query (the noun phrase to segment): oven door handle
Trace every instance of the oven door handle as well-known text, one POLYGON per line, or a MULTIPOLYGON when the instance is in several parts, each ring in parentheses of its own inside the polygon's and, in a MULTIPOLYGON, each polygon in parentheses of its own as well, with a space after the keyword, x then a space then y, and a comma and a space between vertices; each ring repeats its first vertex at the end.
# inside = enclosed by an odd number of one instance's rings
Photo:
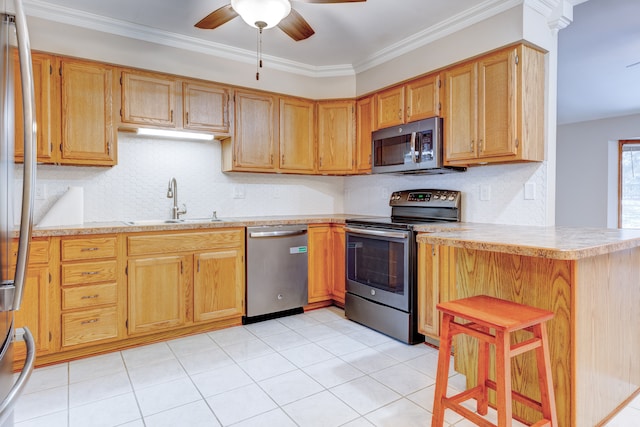
POLYGON ((366 235, 371 236, 392 238, 405 239, 409 237, 409 235, 407 232, 393 231, 378 230, 370 229, 364 229, 349 227, 345 227, 345 231, 355 234, 366 235))

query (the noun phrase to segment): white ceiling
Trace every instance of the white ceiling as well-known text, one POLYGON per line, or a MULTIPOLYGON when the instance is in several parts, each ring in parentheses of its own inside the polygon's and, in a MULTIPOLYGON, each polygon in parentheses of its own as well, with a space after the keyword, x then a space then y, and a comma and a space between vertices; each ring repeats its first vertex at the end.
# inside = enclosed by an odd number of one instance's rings
MULTIPOLYGON (((263 52, 266 60, 281 67, 322 74, 345 75, 364 70, 372 65, 419 46, 455 30, 472 24, 514 6, 518 0, 369 0, 359 3, 331 4, 312 4, 299 0, 292 0, 292 5, 315 30, 316 34, 306 40, 295 42, 277 28, 266 30, 263 37, 263 52)), ((630 68, 626 66, 640 61, 640 26, 637 21, 640 11, 640 0, 590 0, 574 6, 574 22, 559 33, 558 86, 558 124, 640 112, 640 65, 630 68)), ((148 40, 171 40, 183 45, 191 43, 203 51, 216 51, 249 61, 255 61, 256 30, 243 22, 239 17, 214 30, 203 30, 193 27, 200 19, 230 1, 222 0, 25 0, 27 15, 148 40)), ((570 0, 577 4, 584 0, 570 0)))
POLYGON ((640 0, 590 0, 574 7, 573 23, 559 32, 558 75, 558 123, 561 124, 640 113, 640 0))

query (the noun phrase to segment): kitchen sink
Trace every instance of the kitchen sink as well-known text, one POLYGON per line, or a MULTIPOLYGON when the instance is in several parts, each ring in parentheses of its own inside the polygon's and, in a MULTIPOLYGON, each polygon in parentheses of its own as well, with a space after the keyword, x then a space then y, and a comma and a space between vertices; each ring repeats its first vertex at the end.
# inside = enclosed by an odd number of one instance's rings
POLYGON ((139 226, 149 226, 171 224, 178 224, 199 223, 222 222, 222 220, 215 218, 216 219, 209 217, 205 218, 191 218, 169 219, 136 220, 128 221, 123 222, 128 225, 139 226))

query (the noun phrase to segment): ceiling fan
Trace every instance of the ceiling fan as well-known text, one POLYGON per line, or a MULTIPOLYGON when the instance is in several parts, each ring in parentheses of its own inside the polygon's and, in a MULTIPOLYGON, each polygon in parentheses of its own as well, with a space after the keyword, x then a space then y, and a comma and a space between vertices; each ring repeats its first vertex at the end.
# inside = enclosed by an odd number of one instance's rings
MULTIPOLYGON (((260 30, 277 26, 295 41, 300 41, 308 38, 316 32, 301 15, 291 7, 290 0, 231 0, 230 4, 225 5, 214 11, 195 24, 195 27, 203 29, 214 29, 238 16, 242 18, 246 23, 260 30)), ((296 0, 300 2, 322 4, 362 2, 367 0, 296 0)))

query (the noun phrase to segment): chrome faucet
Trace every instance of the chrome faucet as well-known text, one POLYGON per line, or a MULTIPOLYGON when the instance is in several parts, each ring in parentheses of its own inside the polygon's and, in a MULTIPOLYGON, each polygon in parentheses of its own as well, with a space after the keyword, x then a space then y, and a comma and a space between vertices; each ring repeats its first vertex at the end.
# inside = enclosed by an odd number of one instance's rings
POLYGON ((167 198, 173 198, 172 219, 179 219, 180 215, 187 213, 187 209, 185 204, 182 205, 183 209, 181 210, 178 206, 178 191, 176 178, 172 177, 170 181, 169 181, 167 193, 167 198))

